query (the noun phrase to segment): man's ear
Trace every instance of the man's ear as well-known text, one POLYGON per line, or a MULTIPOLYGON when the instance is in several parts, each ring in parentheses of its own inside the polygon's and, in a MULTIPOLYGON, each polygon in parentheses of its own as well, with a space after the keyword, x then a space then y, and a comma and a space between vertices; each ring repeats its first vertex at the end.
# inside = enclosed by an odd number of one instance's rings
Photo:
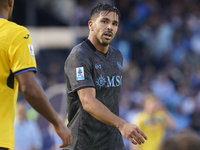
POLYGON ((91 31, 93 31, 93 21, 91 20, 88 21, 88 26, 91 31))
POLYGON ((14 0, 8 0, 8 5, 9 7, 13 7, 14 3, 14 0))

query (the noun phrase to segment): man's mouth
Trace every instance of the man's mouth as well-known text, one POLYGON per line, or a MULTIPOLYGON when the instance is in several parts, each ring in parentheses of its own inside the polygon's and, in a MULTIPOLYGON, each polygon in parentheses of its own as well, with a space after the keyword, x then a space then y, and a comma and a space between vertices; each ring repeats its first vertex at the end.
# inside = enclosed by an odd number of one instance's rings
POLYGON ((106 39, 111 39, 113 35, 113 33, 111 32, 106 32, 102 35, 104 35, 106 39))

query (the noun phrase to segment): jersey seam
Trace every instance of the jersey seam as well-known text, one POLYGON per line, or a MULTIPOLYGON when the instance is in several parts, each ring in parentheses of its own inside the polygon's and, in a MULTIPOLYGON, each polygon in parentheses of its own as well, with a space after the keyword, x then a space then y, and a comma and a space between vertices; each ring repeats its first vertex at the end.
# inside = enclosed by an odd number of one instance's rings
POLYGON ((35 69, 33 70, 31 71, 34 71, 35 70, 35 72, 37 72, 37 69, 34 67, 29 67, 29 68, 25 68, 14 72, 13 74, 15 75, 20 72, 23 71, 27 70, 28 72, 28 69, 33 69, 35 69))

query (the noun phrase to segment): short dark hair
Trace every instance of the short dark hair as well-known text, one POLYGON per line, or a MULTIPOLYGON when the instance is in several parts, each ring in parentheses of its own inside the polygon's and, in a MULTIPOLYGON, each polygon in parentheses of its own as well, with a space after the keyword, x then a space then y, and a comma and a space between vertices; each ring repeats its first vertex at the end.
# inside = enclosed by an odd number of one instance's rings
POLYGON ((109 13, 110 12, 115 12, 119 17, 119 21, 121 17, 121 14, 118 9, 114 6, 107 3, 99 3, 98 5, 93 8, 90 14, 90 20, 94 14, 99 14, 103 11, 105 11, 105 15, 109 13))

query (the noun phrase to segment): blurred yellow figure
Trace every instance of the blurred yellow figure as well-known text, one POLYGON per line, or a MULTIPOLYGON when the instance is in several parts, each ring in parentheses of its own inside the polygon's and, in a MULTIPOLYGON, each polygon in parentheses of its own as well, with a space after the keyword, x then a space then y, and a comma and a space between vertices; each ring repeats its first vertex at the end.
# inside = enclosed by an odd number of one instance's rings
POLYGON ((158 149, 163 138, 165 134, 165 132, 167 128, 172 129, 174 128, 174 122, 172 118, 169 115, 167 111, 154 95, 150 93, 150 94, 145 95, 144 100, 144 109, 134 117, 132 123, 136 124, 137 126, 147 134, 148 138, 148 139, 145 143, 145 144, 140 145, 136 145, 130 144, 130 149, 133 150, 158 150, 158 149))

